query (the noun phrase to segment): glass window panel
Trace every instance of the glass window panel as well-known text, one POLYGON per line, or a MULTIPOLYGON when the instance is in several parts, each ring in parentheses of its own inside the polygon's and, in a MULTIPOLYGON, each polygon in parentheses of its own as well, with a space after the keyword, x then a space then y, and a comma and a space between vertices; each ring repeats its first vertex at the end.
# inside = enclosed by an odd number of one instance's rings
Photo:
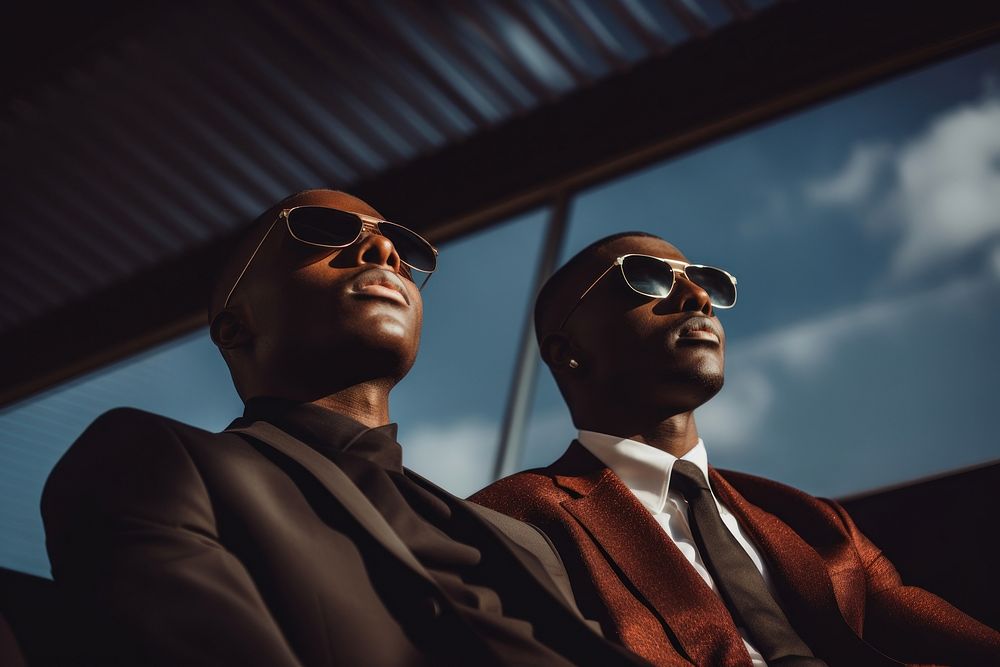
MULTIPOLYGON (((727 268, 740 279, 740 301, 734 310, 719 312, 729 338, 726 388, 696 414, 713 464, 772 477, 820 495, 840 496, 995 459, 999 451, 992 433, 992 412, 1000 392, 1000 356, 994 343, 1000 320, 1000 46, 993 46, 863 91, 593 189, 576 199, 563 260, 601 236, 627 230, 644 230, 664 236, 695 261, 727 268)), ((542 367, 523 467, 548 464, 563 451, 575 433, 549 373, 542 367)))

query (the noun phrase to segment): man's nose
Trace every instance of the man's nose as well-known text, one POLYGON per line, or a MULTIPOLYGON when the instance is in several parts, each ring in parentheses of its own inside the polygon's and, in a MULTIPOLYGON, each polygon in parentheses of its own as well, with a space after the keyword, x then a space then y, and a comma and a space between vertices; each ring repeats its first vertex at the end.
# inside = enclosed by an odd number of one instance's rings
POLYGON ((357 264, 373 264, 385 266, 397 273, 401 271, 401 260, 392 242, 384 236, 372 230, 367 230, 362 233, 362 237, 350 247, 351 257, 357 264))
POLYGON ((713 309, 709 294, 700 286, 691 280, 685 275, 676 275, 674 288, 677 292, 678 306, 678 311, 683 312, 701 312, 707 316, 713 316, 713 309))

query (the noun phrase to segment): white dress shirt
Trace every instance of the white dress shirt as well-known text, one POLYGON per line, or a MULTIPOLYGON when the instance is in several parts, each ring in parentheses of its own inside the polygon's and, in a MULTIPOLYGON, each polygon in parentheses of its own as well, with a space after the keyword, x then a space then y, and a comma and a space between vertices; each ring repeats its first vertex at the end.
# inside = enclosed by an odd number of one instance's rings
MULTIPOLYGON (((648 510, 696 571, 717 596, 719 591, 698 550, 689 524, 687 503, 680 493, 670 490, 670 476, 676 457, 660 449, 633 440, 580 429, 577 439, 587 450, 613 471, 648 510)), ((740 527, 736 518, 718 500, 713 491, 712 495, 725 525, 744 549, 762 575, 771 592, 775 593, 768 571, 756 547, 740 527)), ((707 450, 700 438, 697 445, 681 458, 696 465, 708 480, 707 450)), ((739 630, 755 667, 767 665, 762 656, 748 641, 744 629, 740 626, 739 630)))

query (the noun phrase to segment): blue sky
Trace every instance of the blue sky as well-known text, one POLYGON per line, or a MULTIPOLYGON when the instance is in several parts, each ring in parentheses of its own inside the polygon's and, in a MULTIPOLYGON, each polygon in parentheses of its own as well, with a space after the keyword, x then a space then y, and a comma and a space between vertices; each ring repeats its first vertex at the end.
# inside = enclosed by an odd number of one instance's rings
MULTIPOLYGON (((632 228, 657 233, 676 244, 693 260, 723 266, 740 277, 740 304, 722 317, 729 339, 726 388, 696 414, 712 463, 770 476, 818 494, 839 496, 999 458, 1000 446, 990 421, 1000 395, 1000 355, 994 345, 1000 331, 1000 46, 994 46, 824 104, 580 194, 573 203, 564 259, 600 236, 632 228)), ((406 464, 457 493, 466 495, 490 481, 497 440, 547 213, 538 211, 442 248, 441 268, 425 289, 425 326, 420 358, 411 373, 393 393, 392 417, 399 422, 406 464)), ((0 413, 0 566, 48 574, 37 504, 47 472, 72 441, 101 411, 130 404, 217 431, 242 411, 223 363, 205 334, 200 331, 0 413)), ((543 365, 522 467, 547 464, 564 450, 575 431, 543 365)))

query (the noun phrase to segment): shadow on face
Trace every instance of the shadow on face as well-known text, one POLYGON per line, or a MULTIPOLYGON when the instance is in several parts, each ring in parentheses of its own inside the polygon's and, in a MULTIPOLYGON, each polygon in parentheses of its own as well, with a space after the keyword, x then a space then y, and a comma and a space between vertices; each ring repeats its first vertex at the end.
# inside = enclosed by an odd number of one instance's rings
POLYGON ((549 328, 540 338, 542 356, 549 365, 578 425, 585 415, 597 417, 611 410, 621 412, 626 404, 637 420, 654 420, 689 411, 705 403, 721 389, 724 378, 725 335, 706 291, 675 271, 673 286, 666 298, 652 298, 631 289, 614 260, 629 253, 687 261, 678 249, 660 238, 644 236, 624 236, 584 251, 588 256, 573 259, 575 265, 570 273, 560 276, 556 292, 547 298, 551 312, 537 318, 538 324, 549 328))
POLYGON ((349 247, 334 249, 305 244, 292 237, 279 215, 283 209, 299 206, 322 206, 381 218, 376 210, 363 201, 345 193, 327 190, 312 190, 288 197, 260 217, 261 235, 267 235, 234 292, 229 304, 212 319, 212 338, 223 351, 241 395, 245 398, 261 395, 277 396, 299 400, 312 400, 363 382, 395 383, 406 374, 416 358, 422 321, 422 299, 391 242, 380 234, 365 232, 349 247))

